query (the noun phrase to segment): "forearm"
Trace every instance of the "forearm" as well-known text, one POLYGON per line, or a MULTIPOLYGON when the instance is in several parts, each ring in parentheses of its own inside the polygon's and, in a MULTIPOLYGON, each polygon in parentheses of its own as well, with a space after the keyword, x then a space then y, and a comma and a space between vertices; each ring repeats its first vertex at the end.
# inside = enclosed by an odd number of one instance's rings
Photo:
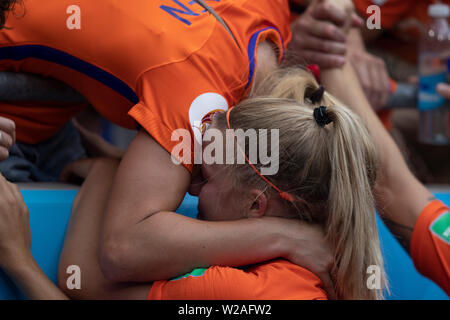
POLYGON ((349 50, 366 50, 365 46, 364 41, 361 34, 361 30, 357 28, 353 28, 349 31, 347 43, 349 48, 349 50))
POLYGON ((240 266, 260 262, 278 257, 286 256, 288 243, 281 234, 277 233, 271 226, 280 220, 275 218, 249 219, 227 222, 209 222, 192 219, 170 212, 160 212, 143 221, 119 236, 118 240, 125 248, 112 245, 111 249, 116 251, 116 256, 113 251, 109 256, 115 256, 116 260, 107 264, 114 269, 102 268, 106 276, 120 282, 132 281, 145 282, 171 278, 191 271, 196 268, 214 265, 240 266))
POLYGON ((68 298, 44 273, 30 254, 28 257, 22 259, 15 262, 11 260, 9 264, 3 267, 6 273, 7 273, 16 285, 27 298, 31 300, 67 300, 68 298))
POLYGON ((8 72, 0 72, 0 100, 7 101, 52 101, 74 103, 84 102, 87 100, 73 89, 65 84, 52 78, 44 77, 32 74, 8 72))

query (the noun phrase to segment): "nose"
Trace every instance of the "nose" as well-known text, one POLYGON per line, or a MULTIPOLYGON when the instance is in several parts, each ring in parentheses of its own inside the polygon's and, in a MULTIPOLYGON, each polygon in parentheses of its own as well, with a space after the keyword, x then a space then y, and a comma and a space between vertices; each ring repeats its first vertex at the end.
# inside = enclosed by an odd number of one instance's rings
POLYGON ((188 192, 190 195, 198 197, 205 183, 205 181, 201 173, 202 172, 198 172, 192 176, 190 185, 188 189, 188 192))

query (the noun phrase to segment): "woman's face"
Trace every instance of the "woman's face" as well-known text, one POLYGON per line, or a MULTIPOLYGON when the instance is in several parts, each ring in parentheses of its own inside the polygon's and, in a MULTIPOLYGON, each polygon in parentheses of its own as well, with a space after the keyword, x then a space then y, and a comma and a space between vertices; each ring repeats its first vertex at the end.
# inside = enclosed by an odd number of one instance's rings
POLYGON ((202 164, 197 173, 193 176, 189 190, 190 194, 198 197, 198 219, 212 221, 218 221, 237 220, 245 217, 245 204, 246 202, 241 193, 238 192, 232 188, 232 181, 228 170, 225 165, 217 164, 207 165, 209 164, 202 164))
MULTIPOLYGON (((243 193, 233 189, 232 184, 232 179, 230 175, 230 171, 226 164, 203 164, 195 168, 189 189, 189 194, 199 197, 198 208, 198 219, 213 221, 222 221, 243 219, 246 215, 245 210, 248 201, 244 197, 243 193)), ((205 141, 202 146, 204 150, 210 142, 205 141)))

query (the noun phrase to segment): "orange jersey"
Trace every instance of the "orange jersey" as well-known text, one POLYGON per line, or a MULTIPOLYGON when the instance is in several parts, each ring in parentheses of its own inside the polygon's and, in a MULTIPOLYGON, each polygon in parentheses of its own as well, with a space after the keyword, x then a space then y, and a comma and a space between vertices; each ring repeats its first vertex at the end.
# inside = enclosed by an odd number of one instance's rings
POLYGON ((449 208, 440 201, 436 200, 426 206, 417 220, 411 240, 411 256, 418 271, 425 276, 431 279, 436 283, 450 296, 450 215, 449 208))
MULTIPOLYGON (((156 1, 140 0, 125 1, 119 0, 24 0, 25 14, 10 14, 6 24, 9 28, 0 31, 0 69, 34 73, 59 79, 77 90, 106 118, 122 127, 135 128, 139 124, 169 152, 180 142, 171 140, 172 131, 181 128, 191 130, 198 138, 200 129, 205 127, 203 121, 213 110, 226 110, 244 98, 252 82, 257 60, 256 51, 259 41, 270 39, 278 46, 281 59, 285 49, 285 45, 290 39, 288 0, 216 0, 207 2, 224 20, 236 38, 237 44, 221 23, 192 0, 160 0, 156 1)), ((75 106, 51 108, 38 103, 34 106, 2 103, 0 107, 0 115, 16 120, 18 141, 36 143, 54 135, 79 109, 75 106)))
POLYGON ((198 269, 183 277, 168 281, 158 281, 153 284, 148 296, 148 300, 326 300, 327 296, 322 288, 320 279, 309 271, 284 260, 274 260, 244 270, 227 267, 211 267, 207 269, 198 269))

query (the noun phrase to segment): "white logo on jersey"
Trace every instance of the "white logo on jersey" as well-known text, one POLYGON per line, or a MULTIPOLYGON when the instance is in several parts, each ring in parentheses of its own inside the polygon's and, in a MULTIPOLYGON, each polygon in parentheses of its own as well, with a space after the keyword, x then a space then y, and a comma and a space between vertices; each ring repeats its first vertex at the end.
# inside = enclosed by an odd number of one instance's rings
POLYGON ((220 94, 209 92, 200 95, 193 100, 189 110, 189 119, 192 130, 194 134, 195 141, 194 142, 194 158, 201 161, 201 152, 202 148, 203 134, 206 130, 211 122, 213 114, 217 112, 226 112, 229 108, 227 100, 220 94))
POLYGON ((226 112, 229 106, 226 100, 222 95, 215 93, 205 93, 198 96, 192 103, 189 110, 189 120, 196 140, 201 146, 202 140, 202 135, 207 128, 211 120, 210 116, 211 116, 216 112, 226 112))

